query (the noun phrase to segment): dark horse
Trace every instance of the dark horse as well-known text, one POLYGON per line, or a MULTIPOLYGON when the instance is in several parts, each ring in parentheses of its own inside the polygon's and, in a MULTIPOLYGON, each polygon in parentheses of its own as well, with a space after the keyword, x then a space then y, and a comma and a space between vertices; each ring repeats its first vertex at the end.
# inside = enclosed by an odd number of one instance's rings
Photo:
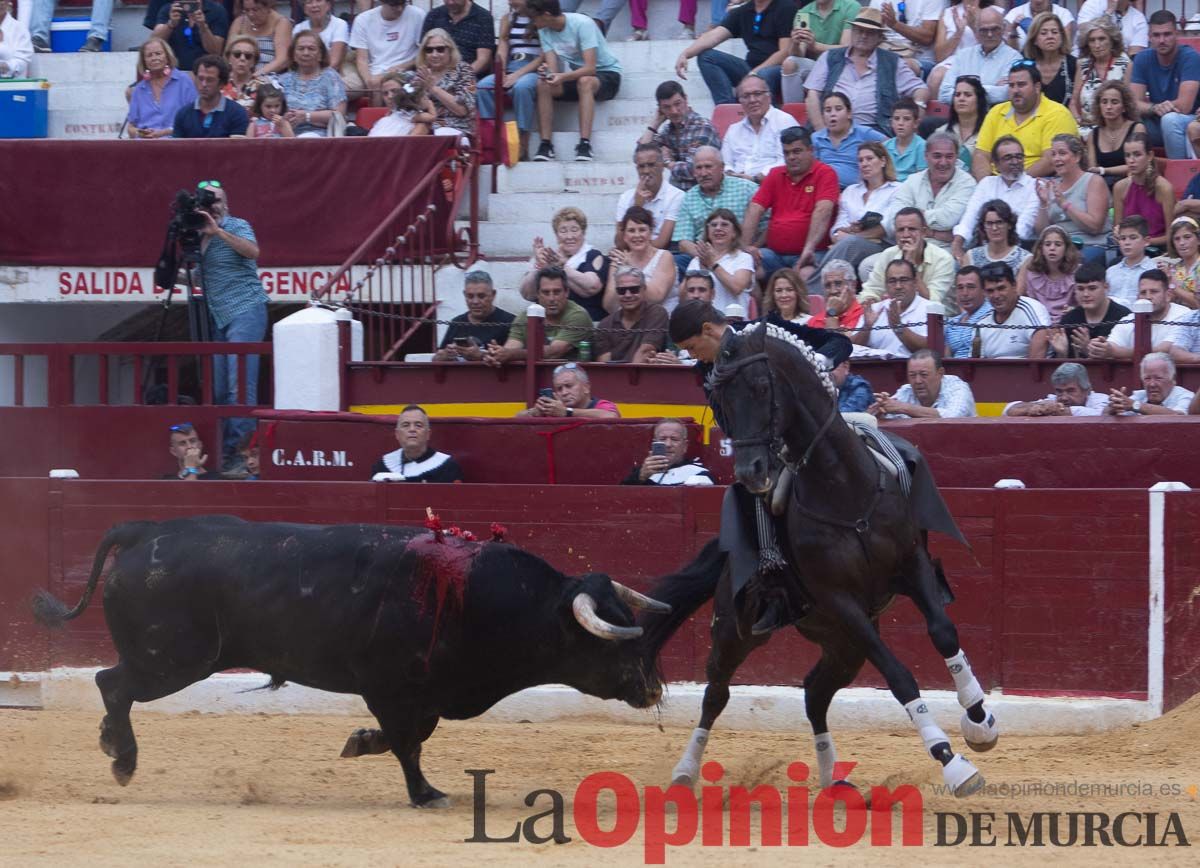
MULTIPOLYGON (((929 554, 910 499, 838 412, 834 388, 810 347, 781 328, 761 322, 723 344, 712 375, 713 395, 735 449, 735 476, 749 492, 759 495, 771 490, 786 463, 794 478, 784 517, 777 523, 783 551, 808 599, 795 601, 808 611, 795 626, 822 649, 822 656, 804 680, 806 712, 814 733, 822 785, 831 785, 835 752, 825 718, 835 692, 851 683, 867 659, 880 673, 917 728, 928 753, 942 764, 945 782, 960 796, 976 791, 984 781, 973 764, 951 748, 949 738, 934 721, 912 675, 878 635, 878 616, 896 594, 909 595, 925 618, 931 640, 950 670, 964 714, 960 723, 968 745, 979 752, 990 749, 999 737, 994 717, 983 709, 984 694, 960 649, 956 629, 944 611, 943 580, 929 554)), ((727 570, 716 590, 702 717, 673 775, 674 783, 693 784, 711 728, 729 700, 729 681, 750 652, 770 639, 740 631, 730 575, 727 570)))

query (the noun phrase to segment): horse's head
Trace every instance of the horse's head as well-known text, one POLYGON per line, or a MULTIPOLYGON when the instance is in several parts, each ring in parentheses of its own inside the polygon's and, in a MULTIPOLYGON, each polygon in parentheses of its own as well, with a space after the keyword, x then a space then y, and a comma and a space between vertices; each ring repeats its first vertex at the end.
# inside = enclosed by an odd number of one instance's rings
POLYGON ((778 392, 767 349, 765 329, 760 328, 749 335, 731 335, 722 343, 712 374, 713 395, 720 412, 720 424, 725 434, 733 441, 735 477, 751 492, 762 493, 771 489, 783 464, 779 457, 782 419, 778 392))

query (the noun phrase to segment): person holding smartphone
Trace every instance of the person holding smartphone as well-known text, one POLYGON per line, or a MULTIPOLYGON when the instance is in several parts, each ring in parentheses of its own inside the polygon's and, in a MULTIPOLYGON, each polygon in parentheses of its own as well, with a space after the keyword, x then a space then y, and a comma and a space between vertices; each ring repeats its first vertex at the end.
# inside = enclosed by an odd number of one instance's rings
POLYGON ((178 69, 191 71, 196 60, 205 55, 221 56, 230 25, 229 18, 223 6, 210 0, 178 0, 168 4, 164 3, 158 10, 157 23, 152 32, 154 36, 167 42, 174 52, 178 61, 178 69))
POLYGON ((688 432, 684 423, 673 419, 664 419, 655 426, 650 451, 640 464, 635 464, 629 475, 622 481, 621 485, 696 486, 710 486, 715 484, 711 472, 696 459, 688 461, 687 456, 689 445, 688 432))
POLYGON ((849 45, 849 25, 857 16, 862 7, 858 0, 816 0, 799 9, 795 14, 791 36, 791 54, 782 66, 782 92, 785 103, 804 102, 804 80, 818 57, 830 49, 849 45))
POLYGON ((494 342, 502 347, 508 338, 509 326, 515 318, 513 314, 495 306, 496 291, 490 273, 480 270, 472 270, 465 275, 463 294, 468 311, 453 318, 433 361, 482 361, 487 346, 494 342))

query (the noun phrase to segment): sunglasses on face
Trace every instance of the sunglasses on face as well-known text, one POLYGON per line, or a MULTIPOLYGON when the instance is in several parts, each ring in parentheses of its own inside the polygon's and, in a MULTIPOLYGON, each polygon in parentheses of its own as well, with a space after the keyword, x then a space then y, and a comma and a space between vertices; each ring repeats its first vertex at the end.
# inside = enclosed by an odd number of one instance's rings
POLYGON ((426 53, 444 53, 449 49, 445 46, 437 45, 431 45, 426 47, 426 53))
POLYGON ((643 287, 639 286, 618 286, 614 289, 618 295, 630 295, 640 293, 643 287))
POLYGON ((254 53, 246 51, 235 51, 237 50, 229 52, 231 57, 237 59, 255 59, 254 53))

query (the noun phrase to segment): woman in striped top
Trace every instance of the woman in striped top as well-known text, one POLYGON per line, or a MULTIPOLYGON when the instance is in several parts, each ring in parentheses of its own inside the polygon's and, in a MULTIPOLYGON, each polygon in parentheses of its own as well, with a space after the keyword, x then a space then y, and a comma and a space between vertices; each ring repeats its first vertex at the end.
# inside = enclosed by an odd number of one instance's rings
MULTIPOLYGON (((541 61, 541 49, 537 31, 526 13, 525 0, 509 0, 510 11, 502 18, 498 52, 504 58, 506 74, 502 83, 508 101, 514 107, 520 138, 520 160, 527 160, 529 134, 536 126, 536 102, 537 68, 541 61)), ((488 75, 479 81, 477 87, 477 101, 480 118, 494 118, 494 75, 488 75)))

